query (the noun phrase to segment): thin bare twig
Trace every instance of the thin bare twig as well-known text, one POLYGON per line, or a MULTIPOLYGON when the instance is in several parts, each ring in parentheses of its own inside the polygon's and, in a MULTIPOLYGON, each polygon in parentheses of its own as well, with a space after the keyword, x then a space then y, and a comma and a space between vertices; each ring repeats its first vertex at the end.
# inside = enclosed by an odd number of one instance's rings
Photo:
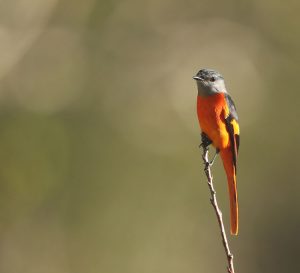
POLYGON ((210 201, 215 211, 219 225, 221 233, 222 241, 227 259, 228 263, 227 269, 229 273, 235 273, 234 268, 233 260, 233 256, 231 252, 230 251, 229 246, 223 221, 222 217, 222 213, 218 205, 216 196, 216 192, 214 188, 213 181, 208 154, 209 154, 209 150, 207 146, 201 144, 200 146, 203 148, 203 152, 202 157, 205 165, 204 170, 207 177, 207 182, 210 192, 211 196, 210 201))

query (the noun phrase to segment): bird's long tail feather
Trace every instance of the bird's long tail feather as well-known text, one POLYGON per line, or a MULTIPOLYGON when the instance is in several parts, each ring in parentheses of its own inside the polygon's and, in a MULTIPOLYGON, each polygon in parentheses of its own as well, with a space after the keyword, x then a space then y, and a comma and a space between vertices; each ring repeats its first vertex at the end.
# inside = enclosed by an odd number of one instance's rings
POLYGON ((233 235, 237 235, 238 233, 238 205, 237 188, 236 175, 236 171, 235 167, 233 163, 233 156, 230 147, 225 149, 224 149, 220 152, 224 167, 227 177, 229 194, 230 204, 230 212, 231 234, 233 235))

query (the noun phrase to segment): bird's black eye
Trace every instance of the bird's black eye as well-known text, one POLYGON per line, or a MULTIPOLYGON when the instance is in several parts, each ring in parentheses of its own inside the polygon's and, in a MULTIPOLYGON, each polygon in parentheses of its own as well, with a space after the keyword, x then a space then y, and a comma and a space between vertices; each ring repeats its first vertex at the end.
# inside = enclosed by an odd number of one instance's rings
POLYGON ((211 77, 210 80, 211 82, 215 82, 216 78, 215 77, 211 77))

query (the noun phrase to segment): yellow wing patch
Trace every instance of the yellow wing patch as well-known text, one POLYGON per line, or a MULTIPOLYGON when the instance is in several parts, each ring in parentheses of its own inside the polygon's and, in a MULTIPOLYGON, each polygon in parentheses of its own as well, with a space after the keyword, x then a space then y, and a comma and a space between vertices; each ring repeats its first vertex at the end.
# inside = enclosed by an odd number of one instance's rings
POLYGON ((237 135, 241 134, 240 133, 239 125, 235 119, 234 119, 230 122, 232 125, 234 130, 234 134, 237 135))

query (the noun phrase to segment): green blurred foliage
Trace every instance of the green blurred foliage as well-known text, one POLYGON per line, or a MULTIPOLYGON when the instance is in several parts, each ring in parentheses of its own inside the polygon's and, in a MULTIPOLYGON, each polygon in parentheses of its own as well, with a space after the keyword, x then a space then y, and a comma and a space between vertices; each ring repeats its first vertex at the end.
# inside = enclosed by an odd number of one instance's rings
MULTIPOLYGON (((237 272, 298 272, 300 268, 298 260, 300 219, 297 210, 300 206, 298 173, 300 124, 299 29, 299 1, 207 1, 157 1, 116 0, 110 1, 93 0, 81 1, 59 0, 7 0, 0 3, 0 176, 1 182, 0 205, 0 272, 7 273, 106 273, 225 272, 226 262, 214 213, 211 207, 199 150, 199 130, 195 110, 196 86, 191 77, 202 67, 214 68, 224 74, 228 88, 236 103, 240 117, 241 133, 241 147, 238 166, 238 185, 240 204, 240 235, 230 239, 237 272)), ((228 230, 228 197, 224 172, 219 158, 213 170, 219 200, 228 230)))

